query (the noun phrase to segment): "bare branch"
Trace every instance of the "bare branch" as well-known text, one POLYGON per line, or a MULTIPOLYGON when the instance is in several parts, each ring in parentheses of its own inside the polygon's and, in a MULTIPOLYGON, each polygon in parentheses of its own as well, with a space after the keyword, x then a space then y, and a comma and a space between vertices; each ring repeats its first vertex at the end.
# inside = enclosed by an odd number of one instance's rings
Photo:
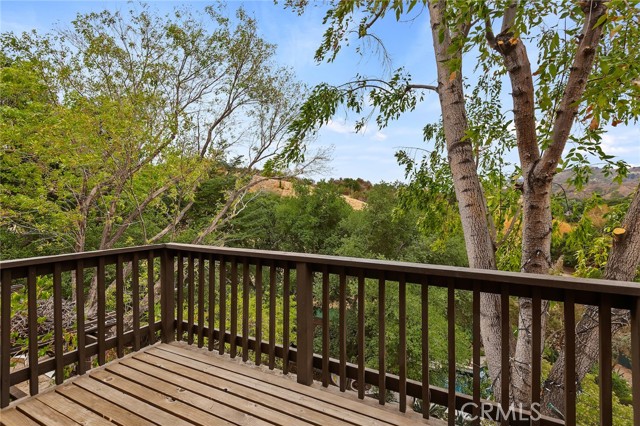
POLYGON ((489 17, 485 18, 485 37, 490 47, 494 49, 497 49, 497 41, 494 34, 491 21, 489 17))
POLYGON ((421 89, 430 90, 435 92, 438 93, 438 89, 437 86, 421 84, 409 84, 405 87, 407 91, 414 89, 421 89))
POLYGON ((142 211, 154 200, 171 188, 172 185, 182 178, 182 176, 176 176, 164 185, 148 195, 146 199, 141 203, 137 204, 136 208, 130 212, 129 216, 125 219, 111 238, 103 248, 111 248, 130 226, 138 215, 142 218, 142 211))

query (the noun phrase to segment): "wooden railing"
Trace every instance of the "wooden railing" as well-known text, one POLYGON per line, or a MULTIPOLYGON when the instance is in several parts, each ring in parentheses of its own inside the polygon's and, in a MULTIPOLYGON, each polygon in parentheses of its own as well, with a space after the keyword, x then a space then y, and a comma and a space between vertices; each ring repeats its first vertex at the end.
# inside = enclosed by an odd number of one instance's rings
MULTIPOLYGON (((448 408, 449 413, 466 411, 467 418, 502 418, 502 424, 576 425, 575 335, 576 305, 598 305, 601 328, 599 346, 601 363, 610 362, 612 350, 611 329, 612 308, 630 311, 634 423, 640 425, 640 284, 579 279, 337 257, 176 244, 157 245, 0 262, 2 285, 0 295, 0 405, 5 408, 10 402, 12 386, 28 381, 31 396, 39 392, 38 376, 54 370, 56 385, 72 374, 85 374, 90 357, 97 366, 153 343, 181 340, 234 357, 296 373, 298 382, 309 385, 316 379, 325 387, 335 383, 342 392, 355 385, 358 397, 364 399, 367 385, 373 387, 381 405, 394 398, 401 412, 409 410, 408 396, 421 403, 423 418, 429 418, 429 407, 434 404, 448 408), (560 302, 564 313, 565 376, 564 391, 566 408, 563 421, 509 406, 510 362, 510 342, 513 329, 509 319, 510 300, 520 297, 531 298, 533 308, 531 382, 531 406, 540 405, 542 348, 541 307, 544 301, 560 302), (480 292, 500 295, 502 364, 500 378, 502 404, 482 399, 481 379, 480 292), (467 393, 456 392, 456 300, 464 294, 470 301, 472 323, 471 390, 467 393), (48 357, 38 353, 38 315, 36 309, 39 287, 51 286, 54 303, 53 345, 48 357), (21 309, 21 299, 26 307, 28 335, 24 345, 28 366, 13 369, 11 319, 21 309), (429 299, 433 291, 446 299, 447 336, 430 336, 429 299), (430 341, 447 338, 447 358, 436 367, 447 371, 445 387, 431 385, 430 341), (84 307, 91 282, 97 287, 97 330, 94 336, 86 334, 84 307), (76 327, 75 339, 62 331, 62 298, 75 299, 76 327), (115 310, 116 324, 114 335, 108 335, 103 323, 108 310, 115 310), (407 335, 420 338, 420 354, 408 356, 407 335), (367 327, 365 312, 376 316, 373 329, 367 327), (23 294, 12 294, 17 284, 23 284, 23 294), (419 309, 408 314, 407 301, 419 309), (63 295, 63 290, 73 287, 75 293, 63 295), (500 417, 500 413, 511 413, 511 419, 500 417)), ((599 368, 601 424, 612 424, 612 381, 610 368, 599 368)), ((449 415, 449 424, 454 424, 455 416, 449 415)))

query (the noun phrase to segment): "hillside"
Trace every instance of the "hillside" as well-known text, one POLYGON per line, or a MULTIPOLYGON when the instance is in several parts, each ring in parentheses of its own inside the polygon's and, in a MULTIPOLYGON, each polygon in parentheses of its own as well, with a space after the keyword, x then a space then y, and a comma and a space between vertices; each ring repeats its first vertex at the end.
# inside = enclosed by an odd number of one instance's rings
POLYGON ((630 168, 629 173, 620 185, 612 180, 611 176, 605 176, 603 170, 594 166, 589 181, 582 190, 578 191, 567 182, 572 175, 572 171, 564 171, 556 175, 553 182, 562 186, 555 185, 554 192, 561 192, 563 187, 566 192, 568 198, 581 199, 588 198, 594 193, 598 193, 605 199, 613 199, 625 197, 633 193, 640 182, 640 167, 634 167, 630 168))
MULTIPOLYGON (((263 191, 287 197, 293 196, 295 195, 295 191, 293 187, 293 183, 288 181, 275 179, 267 179, 255 185, 251 190, 252 192, 263 191)), ((361 210, 366 206, 366 202, 344 195, 342 195, 346 202, 355 210, 361 210)))

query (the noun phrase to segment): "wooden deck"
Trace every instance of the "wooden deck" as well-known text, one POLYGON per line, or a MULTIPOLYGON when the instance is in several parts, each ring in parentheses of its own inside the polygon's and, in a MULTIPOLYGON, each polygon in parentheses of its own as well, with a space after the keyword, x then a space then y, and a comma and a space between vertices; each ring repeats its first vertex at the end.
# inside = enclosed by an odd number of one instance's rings
POLYGON ((116 424, 129 426, 142 425, 260 425, 264 424, 291 425, 315 424, 320 425, 406 425, 419 423, 434 425, 443 424, 438 421, 425 421, 415 413, 400 414, 395 407, 380 407, 374 399, 357 400, 349 394, 342 394, 333 389, 297 384, 293 378, 258 368, 181 343, 155 345, 115 361, 46 392, 16 403, 0 412, 0 423, 7 426, 50 425, 99 425, 116 424))

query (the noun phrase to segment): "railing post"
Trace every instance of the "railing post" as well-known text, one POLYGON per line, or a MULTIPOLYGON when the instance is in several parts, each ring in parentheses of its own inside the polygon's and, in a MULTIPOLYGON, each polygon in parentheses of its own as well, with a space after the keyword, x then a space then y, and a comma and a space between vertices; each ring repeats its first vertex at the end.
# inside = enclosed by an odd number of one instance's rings
POLYGON ((171 250, 166 248, 162 250, 161 261, 161 311, 162 343, 169 343, 175 341, 175 308, 174 295, 175 291, 174 278, 174 261, 175 255, 171 250))
POLYGON ((632 389, 632 403, 634 415, 634 424, 640 424, 640 297, 636 297, 635 302, 631 310, 631 337, 632 389))
POLYGON ((296 329, 297 351, 296 365, 297 371, 297 382, 306 385, 311 385, 313 381, 313 334, 314 330, 313 319, 313 289, 312 291, 313 278, 312 273, 307 263, 298 263, 296 267, 296 272, 297 286, 296 290, 297 312, 297 331, 296 329))
POLYGON ((12 283, 11 270, 5 269, 0 272, 1 278, 0 286, 1 290, 0 314, 0 365, 0 409, 8 406, 10 402, 10 345, 11 311, 11 285, 12 283))

